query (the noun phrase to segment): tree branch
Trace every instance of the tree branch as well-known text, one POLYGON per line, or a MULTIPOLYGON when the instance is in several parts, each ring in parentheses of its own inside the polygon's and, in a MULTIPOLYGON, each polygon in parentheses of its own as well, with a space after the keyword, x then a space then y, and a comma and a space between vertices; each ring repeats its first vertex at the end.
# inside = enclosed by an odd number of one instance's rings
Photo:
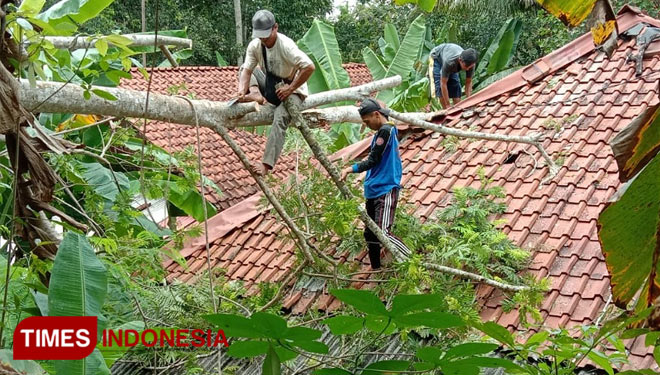
POLYGON ((425 129, 443 134, 457 137, 510 142, 529 144, 537 148, 546 162, 550 169, 550 175, 546 180, 552 179, 557 174, 558 170, 557 166, 547 153, 540 142, 541 134, 537 133, 527 136, 515 136, 500 134, 485 133, 451 128, 438 124, 434 124, 414 116, 390 110, 390 116, 396 119, 413 125, 425 129))
POLYGON ((462 278, 473 280, 484 284, 489 285, 502 290, 516 292, 523 291, 531 289, 526 286, 520 286, 503 283, 490 279, 480 275, 449 267, 444 266, 426 262, 422 265, 429 270, 432 270, 458 276, 462 278))
MULTIPOLYGON (((185 48, 192 48, 193 43, 191 39, 160 35, 156 36, 147 34, 124 34, 120 36, 130 39, 131 43, 127 47, 147 47, 154 46, 154 41, 156 38, 156 46, 171 46, 185 48)), ((53 44, 54 48, 72 50, 90 48, 94 48, 94 43, 99 39, 92 36, 91 37, 77 36, 69 37, 47 36, 42 38, 53 44)), ((36 39, 31 43, 39 43, 41 39, 36 39)), ((112 45, 112 43, 107 44, 112 45)))
MULTIPOLYGON (((299 129, 307 143, 317 159, 328 173, 335 184, 346 199, 351 199, 353 196, 349 189, 341 179, 338 169, 331 163, 322 147, 317 141, 315 137, 312 133, 305 120, 295 106, 292 101, 286 99, 285 103, 287 110, 292 119, 292 124, 299 129)), ((405 255, 398 250, 385 235, 382 230, 368 215, 364 207, 357 206, 360 218, 365 224, 376 236, 383 246, 400 261, 406 259, 405 255)))

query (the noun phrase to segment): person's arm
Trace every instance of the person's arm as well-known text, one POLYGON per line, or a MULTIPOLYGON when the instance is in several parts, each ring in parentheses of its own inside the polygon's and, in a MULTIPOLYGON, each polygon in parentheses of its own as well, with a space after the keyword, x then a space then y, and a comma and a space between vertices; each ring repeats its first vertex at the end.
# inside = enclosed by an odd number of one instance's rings
POLYGON ((472 68, 471 68, 466 71, 466 98, 470 98, 472 91, 472 79, 474 72, 475 68, 473 65, 472 68))
POLYGON ((450 105, 449 99, 448 86, 448 78, 442 75, 441 80, 441 88, 442 94, 440 100, 442 105, 444 109, 448 109, 450 105))
POLYGON ((283 86, 277 89, 276 91, 278 98, 282 101, 286 100, 293 93, 310 78, 316 68, 313 63, 299 70, 294 79, 292 83, 283 86))
POLYGON ((239 102, 246 101, 246 95, 249 89, 250 79, 252 74, 252 70, 245 67, 241 71, 240 78, 239 76, 238 91, 237 95, 239 102))
POLYGON ((348 174, 353 173, 360 173, 368 170, 374 167, 380 163, 384 152, 389 141, 390 135, 390 126, 383 126, 378 132, 373 146, 371 149, 367 159, 359 163, 356 163, 341 170, 341 180, 345 180, 348 174))
POLYGON ((378 132, 376 136, 376 140, 373 145, 367 158, 360 163, 356 163, 351 167, 353 173, 360 173, 368 170, 376 166, 381 162, 383 154, 389 141, 390 137, 390 126, 383 126, 378 132))
POLYGON ((470 77, 471 78, 466 78, 466 98, 468 98, 471 96, 472 90, 472 78, 470 77))

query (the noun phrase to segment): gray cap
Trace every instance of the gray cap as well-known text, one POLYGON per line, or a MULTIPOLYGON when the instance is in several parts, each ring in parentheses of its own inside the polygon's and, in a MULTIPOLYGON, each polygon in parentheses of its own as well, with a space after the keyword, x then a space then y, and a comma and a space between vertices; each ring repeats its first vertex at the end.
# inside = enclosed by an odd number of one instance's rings
POLYGON ((255 38, 269 38, 272 28, 275 24, 275 17, 270 11, 262 9, 257 11, 254 15, 252 19, 252 28, 253 26, 252 37, 255 38))

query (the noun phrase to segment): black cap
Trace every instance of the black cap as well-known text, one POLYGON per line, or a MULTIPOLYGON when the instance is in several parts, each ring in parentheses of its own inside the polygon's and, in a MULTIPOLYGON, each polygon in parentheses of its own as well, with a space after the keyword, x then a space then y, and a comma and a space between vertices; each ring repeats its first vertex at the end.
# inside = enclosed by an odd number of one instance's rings
POLYGON ((369 98, 362 101, 359 108, 359 112, 360 116, 364 116, 373 112, 378 111, 386 117, 388 117, 390 113, 389 109, 382 108, 378 102, 373 99, 369 98))
POLYGON ((252 28, 253 26, 252 37, 255 38, 269 38, 272 28, 275 24, 275 17, 270 11, 262 9, 257 11, 254 15, 252 19, 252 28))

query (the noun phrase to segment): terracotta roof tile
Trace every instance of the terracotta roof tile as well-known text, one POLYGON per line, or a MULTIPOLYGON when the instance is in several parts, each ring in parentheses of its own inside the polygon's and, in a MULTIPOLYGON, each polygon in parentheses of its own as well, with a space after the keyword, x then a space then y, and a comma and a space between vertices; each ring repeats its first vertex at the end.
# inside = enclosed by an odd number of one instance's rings
MULTIPOLYGON (((439 212, 450 203, 453 189, 480 183, 475 177, 480 164, 486 164, 490 179, 506 190, 508 210, 501 216, 509 220, 502 228, 512 241, 533 251, 530 272, 539 277, 548 276, 551 285, 541 308, 544 327, 562 327, 591 322, 598 318, 609 297, 609 275, 601 254, 596 231, 596 220, 603 207, 619 186, 617 167, 608 142, 641 111, 658 102, 656 79, 636 79, 631 66, 624 64, 627 52, 633 51, 631 42, 621 43, 610 59, 601 57, 594 49, 589 33, 577 40, 481 91, 448 111, 443 124, 449 126, 468 126, 477 131, 522 134, 537 132, 544 134, 543 144, 551 151, 554 158, 564 160, 559 173, 548 183, 542 183, 549 173, 542 158, 533 148, 493 141, 460 141, 452 154, 440 145, 444 137, 425 131, 401 142, 405 194, 417 208, 416 213, 422 220, 439 212), (515 153, 520 153, 515 163, 505 164, 505 159, 515 153), (468 107, 473 116, 463 118, 462 113, 468 107), (536 163, 525 153, 519 150, 526 150, 536 159, 536 163), (559 126, 547 126, 552 120, 559 126)), ((212 239, 224 252, 217 258, 225 264, 228 260, 227 244, 237 245, 237 251, 250 253, 245 262, 230 261, 228 276, 241 275, 257 282, 282 280, 296 260, 293 243, 274 239, 282 226, 272 214, 258 213, 256 203, 252 207, 262 219, 252 232, 246 230, 250 220, 237 225, 242 233, 252 233, 257 239, 245 238, 229 231, 212 239), (258 259, 254 252, 264 254, 258 259)), ((292 290, 284 301, 286 310, 301 314, 311 308, 328 311, 339 307, 339 302, 320 290, 312 290, 292 290)), ((485 304, 480 316, 519 329, 517 312, 503 313, 502 308, 503 296, 499 291, 477 288, 477 299, 485 304)), ((642 21, 660 27, 660 21, 626 10, 618 18, 620 32, 642 21)), ((651 358, 643 344, 634 347, 630 359, 636 367, 651 358)), ((169 280, 173 277, 191 279, 189 271, 168 263, 169 280)), ((660 70, 660 58, 644 59, 645 72, 660 70)), ((351 155, 365 154, 369 141, 351 147, 351 155)), ((342 263, 364 260, 363 252, 356 257, 337 257, 342 263)))
MULTIPOLYGON (((207 192, 207 199, 220 210, 228 208, 259 191, 255 182, 221 137, 210 129, 200 128, 202 162, 204 174, 218 185, 222 194, 212 191, 207 192)), ((156 68, 151 75, 151 91, 163 94, 174 91, 179 95, 192 94, 196 98, 218 101, 226 101, 233 97, 237 89, 238 67, 183 66, 176 68, 156 68)), ((191 147, 196 150, 196 129, 191 126, 152 121, 146 126, 146 138, 155 144, 171 152, 181 151, 187 147, 191 147)), ((260 162, 266 142, 266 137, 242 130, 230 130, 230 134, 252 160, 260 162)), ((371 75, 364 64, 349 63, 344 65, 354 86, 371 82, 371 75)), ((273 173, 278 179, 288 175, 295 165, 295 155, 283 155, 276 166, 273 173)), ((121 87, 139 90, 146 90, 148 82, 135 68, 132 72, 133 79, 121 79, 121 87)), ((142 132, 141 121, 135 128, 142 132)))

